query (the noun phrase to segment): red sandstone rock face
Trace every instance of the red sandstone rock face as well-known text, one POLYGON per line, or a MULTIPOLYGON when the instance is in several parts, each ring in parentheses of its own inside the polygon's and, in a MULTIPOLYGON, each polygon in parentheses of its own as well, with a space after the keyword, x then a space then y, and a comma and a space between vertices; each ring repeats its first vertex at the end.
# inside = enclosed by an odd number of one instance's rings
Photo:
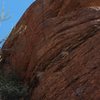
POLYGON ((77 0, 44 0, 44 2, 41 0, 37 0, 25 13, 17 25, 12 31, 10 35, 2 48, 8 50, 3 52, 7 54, 5 58, 6 61, 4 65, 6 69, 10 67, 16 70, 20 76, 24 78, 25 82, 29 85, 29 95, 25 100, 100 100, 100 73, 100 7, 99 9, 100 4, 100 0, 83 0, 85 1, 77 0))

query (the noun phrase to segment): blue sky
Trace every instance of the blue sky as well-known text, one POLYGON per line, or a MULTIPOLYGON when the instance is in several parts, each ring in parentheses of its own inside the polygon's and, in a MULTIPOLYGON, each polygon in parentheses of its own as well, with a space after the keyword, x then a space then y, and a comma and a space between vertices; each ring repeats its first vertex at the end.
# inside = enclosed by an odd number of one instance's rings
POLYGON ((1 13, 2 1, 4 2, 4 8, 6 15, 7 13, 9 17, 10 15, 10 19, 5 21, 4 22, 0 24, 0 40, 4 39, 8 36, 12 29, 16 24, 25 11, 35 0, 4 0, 0 0, 0 15, 1 13))

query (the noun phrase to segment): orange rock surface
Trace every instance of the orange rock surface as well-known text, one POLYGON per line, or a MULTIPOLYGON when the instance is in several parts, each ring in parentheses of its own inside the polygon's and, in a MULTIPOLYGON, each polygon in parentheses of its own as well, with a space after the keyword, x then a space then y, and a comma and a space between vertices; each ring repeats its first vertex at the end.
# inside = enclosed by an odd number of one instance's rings
POLYGON ((5 49, 4 54, 6 54, 4 66, 6 70, 10 68, 15 69, 29 87, 29 95, 23 99, 26 100, 100 100, 100 0, 38 0, 30 6, 24 14, 18 23, 13 29, 10 35, 2 48, 5 49))

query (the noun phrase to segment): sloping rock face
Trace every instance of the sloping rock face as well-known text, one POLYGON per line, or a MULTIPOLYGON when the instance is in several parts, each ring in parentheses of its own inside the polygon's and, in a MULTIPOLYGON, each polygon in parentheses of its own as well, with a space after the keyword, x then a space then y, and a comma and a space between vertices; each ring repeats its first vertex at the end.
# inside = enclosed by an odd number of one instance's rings
POLYGON ((79 0, 38 0, 32 4, 22 17, 16 26, 12 31, 10 35, 2 48, 4 52, 5 62, 3 65, 6 71, 11 68, 16 70, 18 74, 22 77, 25 82, 29 87, 29 95, 22 99, 27 100, 100 100, 100 6, 100 0, 83 0, 85 1, 79 0))

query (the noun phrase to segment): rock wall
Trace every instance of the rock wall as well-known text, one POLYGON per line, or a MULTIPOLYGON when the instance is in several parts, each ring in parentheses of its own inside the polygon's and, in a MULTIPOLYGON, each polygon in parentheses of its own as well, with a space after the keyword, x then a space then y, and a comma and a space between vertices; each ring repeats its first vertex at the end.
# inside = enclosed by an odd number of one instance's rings
POLYGON ((6 54, 5 61, 3 65, 6 71, 11 68, 16 70, 18 74, 22 77, 25 82, 29 87, 29 95, 23 99, 26 100, 99 100, 100 98, 100 60, 100 4, 100 0, 83 0, 85 1, 79 0, 38 0, 30 6, 24 14, 18 23, 13 29, 10 35, 5 43, 3 47, 5 56, 6 54))

